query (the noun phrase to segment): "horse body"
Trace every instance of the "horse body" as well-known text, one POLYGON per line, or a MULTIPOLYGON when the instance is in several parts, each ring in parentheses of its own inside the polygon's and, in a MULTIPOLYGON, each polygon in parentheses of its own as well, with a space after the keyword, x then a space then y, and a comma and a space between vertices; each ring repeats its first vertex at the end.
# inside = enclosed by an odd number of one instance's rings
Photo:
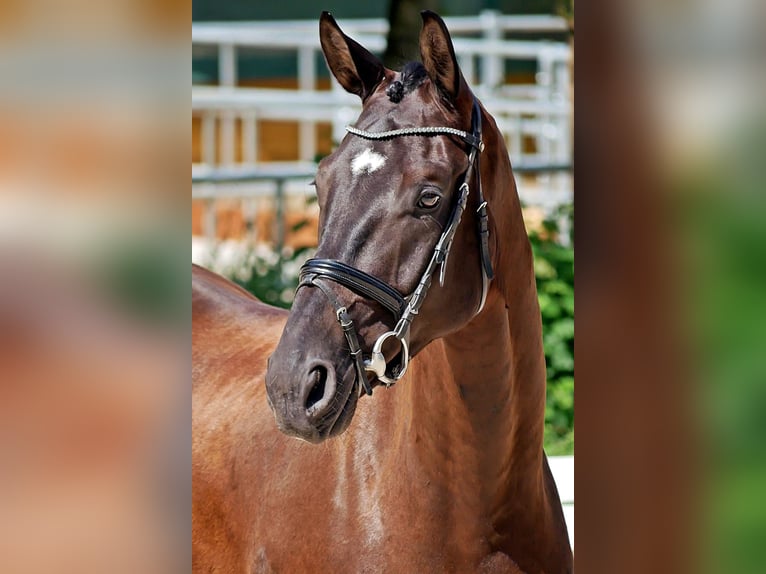
MULTIPOLYGON (((483 560, 489 572, 515 572, 512 562, 495 554, 539 556, 527 572, 561 572, 561 557, 549 552, 559 533, 550 527, 560 524, 560 506, 543 454, 529 438, 529 395, 509 384, 512 372, 524 377, 524 367, 513 367, 504 299, 493 289, 484 313, 462 331, 429 344, 413 361, 408 374, 396 387, 360 402, 350 431, 318 447, 286 436, 277 430, 265 398, 264 377, 267 361, 283 329, 286 313, 262 304, 197 267, 193 270, 194 332, 193 533, 195 572, 479 572, 483 560), (496 350, 496 357, 486 356, 487 347, 496 350), (220 351, 212 358, 210 348, 220 351)), ((558 545, 565 558, 568 546, 558 545)))
MULTIPOLYGON (((545 390, 545 366, 531 254, 505 146, 491 117, 483 111, 485 155, 480 171, 492 210, 492 256, 496 273, 482 311, 471 318, 478 272, 474 209, 456 237, 445 285, 462 286, 463 292, 434 286, 412 328, 416 356, 397 386, 357 400, 359 389, 342 335, 322 293, 301 289, 291 314, 264 305, 234 285, 200 268, 193 267, 193 564, 196 572, 473 572, 527 574, 572 572, 572 558, 559 498, 542 449, 545 390), (291 423, 286 413, 310 414, 304 404, 318 378, 302 379, 306 363, 325 351, 335 380, 320 385, 325 395, 353 382, 350 398, 328 403, 343 420, 321 436, 291 423), (448 294, 468 309, 450 308, 448 294), (296 434, 321 445, 297 440, 284 433, 296 434), (443 332, 425 331, 438 324, 443 332)), ((366 345, 380 333, 378 312, 364 301, 337 290, 361 325, 359 332, 366 345)), ((328 52, 345 42, 333 20, 329 38, 323 35, 323 46, 336 78, 360 70, 372 61, 367 53, 353 53, 339 69, 328 52)), ((328 225, 353 219, 349 204, 319 198, 323 208, 320 250, 328 251, 328 225)), ((427 49, 440 50, 439 21, 425 16, 427 49)), ((377 238, 356 219, 355 229, 374 244, 377 238)), ((375 107, 386 86, 367 96, 366 106, 375 107)), ((424 94, 433 89, 427 81, 419 90, 424 94)), ((364 49, 349 42, 352 52, 364 49)), ((391 148, 375 148, 392 156, 391 148)))
MULTIPOLYGON (((268 409, 263 383, 266 361, 282 332, 285 316, 226 286, 208 272, 194 267, 193 289, 195 310, 194 349, 214 347, 221 353, 212 359, 209 352, 194 355, 194 538, 204 544, 195 548, 195 569, 207 572, 207 566, 224 571, 345 572, 380 571, 438 571, 446 562, 461 567, 480 555, 482 541, 477 523, 469 527, 462 516, 478 506, 477 477, 471 480, 459 466, 445 469, 443 464, 433 464, 433 456, 457 462, 463 455, 450 451, 455 441, 443 440, 456 433, 468 435, 465 422, 434 432, 423 419, 405 413, 397 403, 411 403, 405 392, 382 394, 379 401, 361 404, 355 418, 355 430, 320 448, 279 434, 268 409), (430 456, 423 459, 413 448, 430 456), (227 351, 221 341, 232 342, 227 351)), ((452 381, 441 340, 430 346, 414 364, 409 379, 420 380, 438 375, 438 380, 452 381)), ((474 469, 476 465, 463 458, 461 466, 474 469)))

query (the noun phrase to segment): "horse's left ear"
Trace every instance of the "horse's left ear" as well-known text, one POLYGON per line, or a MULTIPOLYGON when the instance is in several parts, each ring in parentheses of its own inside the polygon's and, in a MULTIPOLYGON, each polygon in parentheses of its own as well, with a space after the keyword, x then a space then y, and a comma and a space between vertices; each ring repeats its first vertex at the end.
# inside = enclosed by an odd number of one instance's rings
POLYGON ((455 107, 459 107, 459 101, 470 91, 461 73, 455 54, 451 38, 444 21, 434 12, 426 10, 421 12, 423 27, 420 34, 420 49, 422 62, 431 80, 455 107))

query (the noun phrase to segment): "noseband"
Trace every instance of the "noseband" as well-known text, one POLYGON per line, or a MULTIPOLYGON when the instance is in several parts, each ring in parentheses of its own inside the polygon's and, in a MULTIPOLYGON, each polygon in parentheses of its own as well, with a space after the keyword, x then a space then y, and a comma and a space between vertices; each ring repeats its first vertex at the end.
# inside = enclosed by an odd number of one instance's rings
POLYGON ((432 256, 413 293, 406 298, 385 282, 360 270, 333 259, 310 259, 301 267, 299 287, 315 287, 322 291, 335 309, 336 318, 344 332, 354 364, 357 379, 368 395, 373 393, 365 372, 370 372, 386 386, 390 386, 403 377, 408 367, 410 326, 424 301, 436 269, 440 267, 439 281, 443 286, 449 252, 468 199, 470 182, 475 171, 477 183, 480 252, 482 275, 482 293, 476 314, 480 312, 484 305, 493 271, 489 254, 488 240, 489 234, 487 204, 482 193, 479 162, 479 155, 484 146, 481 140, 481 115, 478 103, 474 97, 472 112, 471 133, 448 127, 412 127, 383 132, 368 132, 349 126, 345 127, 348 132, 364 139, 383 140, 406 136, 454 135, 459 137, 471 147, 468 153, 469 164, 448 222, 435 246, 432 256), (366 298, 376 301, 391 312, 396 322, 395 327, 378 338, 368 359, 364 359, 354 324, 345 307, 322 280, 333 281, 366 298), (401 347, 399 364, 389 366, 383 354, 383 345, 389 339, 395 339, 401 347))

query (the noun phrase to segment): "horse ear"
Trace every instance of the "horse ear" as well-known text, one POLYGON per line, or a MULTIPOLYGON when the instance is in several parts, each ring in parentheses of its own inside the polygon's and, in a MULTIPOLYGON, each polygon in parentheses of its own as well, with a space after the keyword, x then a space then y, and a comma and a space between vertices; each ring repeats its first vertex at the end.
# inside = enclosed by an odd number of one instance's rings
POLYGON ((457 104, 461 92, 467 91, 467 86, 460 70, 455 54, 451 38, 444 21, 435 13, 429 10, 425 10, 421 12, 423 22, 419 43, 422 61, 430 79, 437 87, 453 104, 457 104))
POLYGON ((320 17, 320 39, 323 52, 329 68, 337 80, 346 91, 357 95, 364 101, 384 77, 385 68, 379 59, 355 41, 344 34, 331 14, 325 11, 320 17))

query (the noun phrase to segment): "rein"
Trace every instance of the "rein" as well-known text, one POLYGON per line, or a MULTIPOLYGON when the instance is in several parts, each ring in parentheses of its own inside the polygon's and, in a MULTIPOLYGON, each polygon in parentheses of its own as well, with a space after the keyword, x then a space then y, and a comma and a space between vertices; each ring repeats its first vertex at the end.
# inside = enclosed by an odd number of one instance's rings
POLYGON ((359 383, 368 395, 372 395, 372 388, 366 374, 371 373, 388 388, 405 375, 409 361, 409 341, 410 327, 426 297, 436 269, 440 267, 439 282, 444 285, 447 261, 454 237, 465 209, 470 191, 469 183, 476 172, 477 184, 480 251, 482 275, 482 293, 476 314, 483 309, 493 272, 488 245, 489 231, 487 205, 481 186, 479 155, 484 148, 481 138, 481 112, 477 101, 474 97, 472 110, 471 133, 448 127, 414 127, 381 132, 370 132, 347 126, 346 130, 352 135, 376 141, 408 136, 454 135, 459 137, 470 146, 469 165, 458 191, 458 196, 448 222, 434 248, 432 256, 413 293, 405 297, 385 282, 356 268, 332 259, 310 259, 301 268, 298 290, 303 287, 315 287, 325 294, 335 310, 336 318, 344 332, 359 383), (392 313, 397 322, 393 329, 381 335, 375 342, 369 359, 363 359, 359 338, 346 308, 320 280, 329 280, 344 286, 358 295, 376 301, 392 313), (399 363, 390 367, 383 354, 383 344, 389 339, 394 339, 400 344, 399 363))

